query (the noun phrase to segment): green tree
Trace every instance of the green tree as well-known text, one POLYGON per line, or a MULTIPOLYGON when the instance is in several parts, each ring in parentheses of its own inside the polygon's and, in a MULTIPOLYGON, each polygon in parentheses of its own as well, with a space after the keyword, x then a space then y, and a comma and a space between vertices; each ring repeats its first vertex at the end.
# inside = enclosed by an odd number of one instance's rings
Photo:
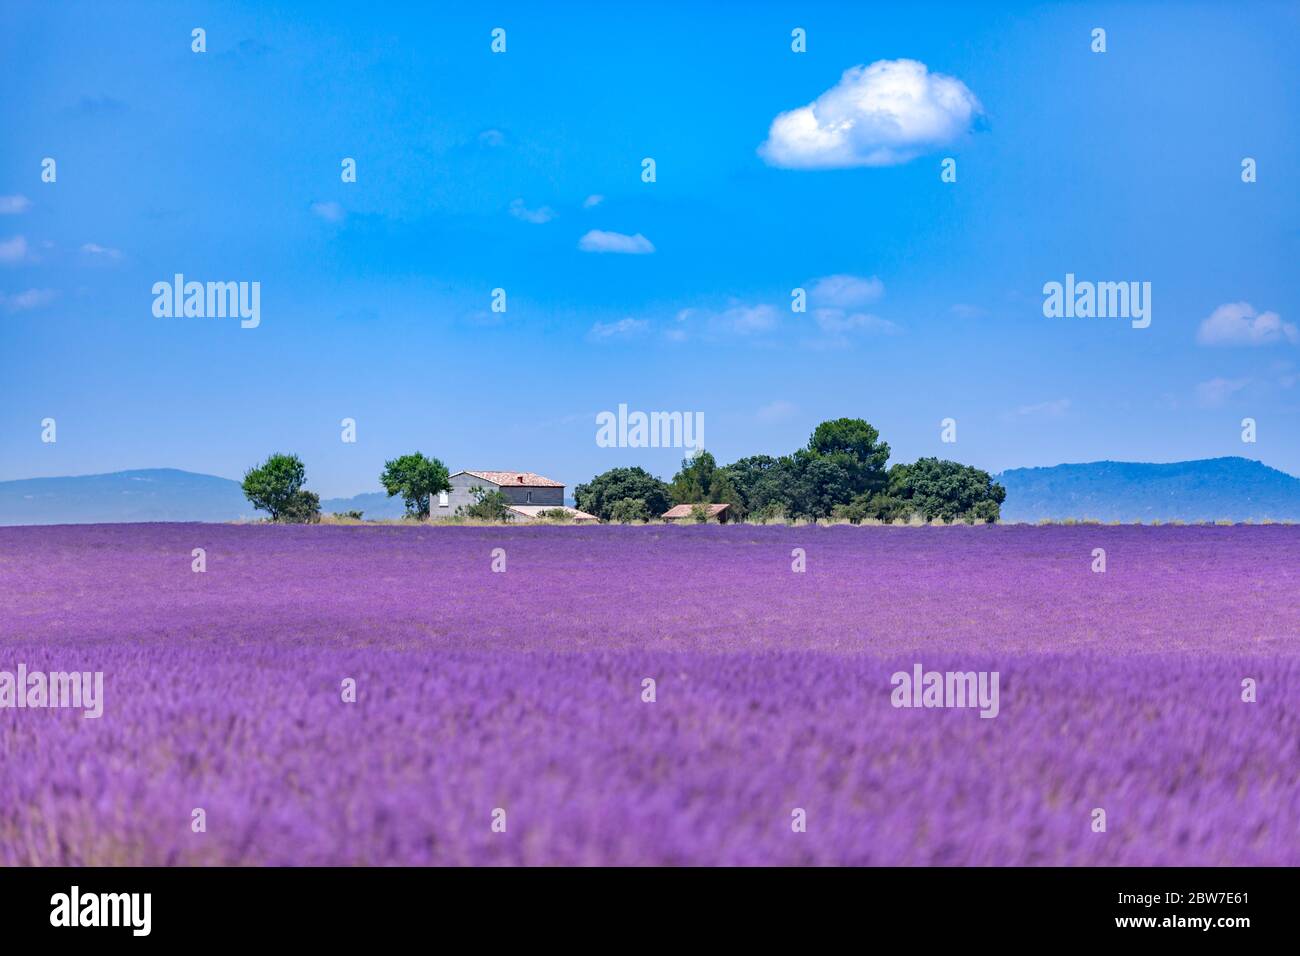
POLYGON ((909 465, 897 464, 889 471, 889 495, 904 502, 916 513, 928 520, 940 518, 946 521, 963 520, 970 522, 979 519, 995 522, 1000 514, 1000 507, 1006 496, 1005 488, 994 482, 988 472, 951 461, 931 457, 921 459, 909 465))
POLYGON ((742 500, 728 471, 718 466, 712 453, 702 450, 683 460, 680 471, 675 475, 669 489, 669 493, 675 502, 682 504, 709 503, 730 503, 736 511, 741 510, 742 500))
POLYGON ((497 490, 490 491, 480 486, 470 488, 470 494, 475 500, 474 504, 460 507, 457 511, 467 517, 483 520, 496 521, 504 521, 509 519, 509 501, 501 491, 497 490))
POLYGON ((286 511, 293 508, 296 514, 301 512, 303 504, 298 495, 305 481, 305 466, 296 455, 278 453, 270 455, 262 465, 252 468, 243 476, 242 491, 256 509, 269 512, 272 520, 286 520, 286 511))
POLYGON ((739 513, 750 518, 770 518, 795 514, 794 500, 798 471, 794 458, 790 456, 775 457, 766 455, 758 455, 741 459, 725 468, 739 500, 739 513))
POLYGON ((650 514, 644 499, 623 498, 614 503, 610 510, 610 520, 622 523, 629 523, 639 521, 646 521, 650 519, 650 514))
POLYGON ((448 470, 440 460, 427 457, 417 451, 386 462, 380 480, 389 497, 400 495, 404 501, 407 517, 423 518, 429 517, 431 496, 451 489, 448 470))
POLYGON ((578 509, 594 515, 603 521, 611 520, 613 505, 624 499, 641 499, 651 517, 659 517, 673 505, 667 484, 639 467, 624 467, 612 469, 594 477, 590 482, 576 486, 574 490, 574 499, 578 509))

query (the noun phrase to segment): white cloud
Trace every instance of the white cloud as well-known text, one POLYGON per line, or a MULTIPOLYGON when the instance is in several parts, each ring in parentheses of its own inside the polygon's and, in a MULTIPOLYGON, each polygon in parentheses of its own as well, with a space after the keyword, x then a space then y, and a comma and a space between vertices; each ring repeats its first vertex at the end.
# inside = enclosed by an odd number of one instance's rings
POLYGON ((641 234, 630 235, 600 230, 591 230, 581 237, 577 247, 584 252, 634 254, 649 254, 655 252, 655 248, 651 242, 641 234))
POLYGON ((963 303, 959 303, 952 306, 950 312, 959 319, 977 319, 987 317, 988 311, 980 306, 963 303))
POLYGON ((884 285, 878 277, 861 277, 844 274, 836 274, 815 279, 809 290, 809 300, 814 306, 844 309, 858 308, 880 299, 884 292, 884 285))
POLYGON ((26 238, 20 235, 7 240, 0 241, 0 263, 10 264, 19 262, 26 258, 28 249, 26 238))
POLYGON ((1208 407, 1216 407, 1222 405, 1237 392, 1249 385, 1249 379, 1238 379, 1232 380, 1219 377, 1197 384, 1196 389, 1197 401, 1202 405, 1208 407))
POLYGON ((605 198, 603 195, 597 194, 591 194, 583 201, 583 207, 588 209, 593 208, 603 202, 605 198))
POLYGON ((503 146, 506 141, 506 137, 503 131, 494 128, 490 128, 483 131, 478 134, 477 140, 480 145, 485 147, 492 148, 503 146))
POLYGON ((1300 343, 1300 332, 1295 324, 1282 321, 1277 313, 1271 311, 1259 313, 1247 302, 1222 304, 1200 324, 1197 334, 1197 341, 1204 345, 1237 345, 1256 346, 1273 344, 1285 341, 1295 344, 1300 343))
POLYGON ((680 311, 675 317, 677 327, 665 334, 673 341, 681 341, 687 338, 688 332, 702 332, 712 336, 752 335, 769 331, 777 327, 780 313, 775 306, 763 303, 749 304, 735 302, 724 309, 688 308, 680 311))
POLYGON ((842 309, 814 309, 812 314, 819 328, 828 334, 839 335, 852 331, 866 331, 890 334, 900 331, 899 327, 894 323, 870 314, 857 312, 851 313, 842 309))
POLYGON ((726 329, 741 334, 748 334, 767 331, 775 327, 777 323, 777 313, 775 307, 765 304, 751 306, 739 305, 726 309, 716 317, 716 321, 726 329))
POLYGON ((26 211, 30 207, 31 203, 25 196, 19 195, 7 195, 5 196, 0 196, 0 214, 19 214, 26 211))
POLYGON ((930 73, 926 65, 912 59, 879 60, 866 67, 859 65, 845 71, 838 84, 807 105, 778 115, 772 122, 767 140, 759 147, 759 153, 770 166, 800 169, 823 169, 902 164, 931 149, 952 142, 969 129, 983 109, 976 96, 958 79, 938 73, 930 73))
POLYGON ((1054 419, 1062 417, 1068 410, 1071 404, 1070 400, 1064 398, 1040 403, 1019 406, 1006 417, 1024 419, 1054 419))
POLYGON ((509 210, 513 216, 523 221, 535 224, 543 224, 552 220, 556 214, 550 207, 544 206, 537 209, 529 209, 522 198, 517 198, 510 203, 509 210))
POLYGON ((42 307, 51 303, 57 296, 57 291, 46 289, 30 289, 12 296, 0 293, 0 306, 9 312, 19 312, 42 307))
POLYGON ((327 202, 317 202, 312 204, 311 211, 320 218, 328 222, 335 223, 342 221, 345 217, 346 213, 339 203, 331 201, 327 202))
POLYGON ((588 338, 595 341, 606 341, 633 337, 643 333, 649 328, 649 322, 645 320, 629 318, 609 323, 596 322, 589 331, 588 338))
POLYGON ((81 246, 81 251, 90 255, 115 260, 121 258, 122 254, 119 250, 112 248, 102 246, 96 243, 86 243, 81 246))
POLYGON ((758 409, 756 416, 758 421, 767 424, 776 424, 791 420, 798 409, 794 404, 784 400, 776 400, 758 409))

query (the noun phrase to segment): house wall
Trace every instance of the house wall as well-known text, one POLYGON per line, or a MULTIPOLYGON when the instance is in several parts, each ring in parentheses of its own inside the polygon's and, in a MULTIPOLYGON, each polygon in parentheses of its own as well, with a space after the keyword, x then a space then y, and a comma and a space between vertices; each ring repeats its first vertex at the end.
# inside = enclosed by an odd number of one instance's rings
POLYGON ((470 506, 476 502, 469 490, 475 487, 482 487, 490 491, 499 489, 510 504, 529 504, 562 506, 564 502, 564 487, 521 487, 498 486, 484 479, 465 474, 450 476, 451 489, 445 506, 441 505, 439 497, 435 494, 430 504, 430 514, 432 519, 451 517, 456 514, 457 508, 470 506))

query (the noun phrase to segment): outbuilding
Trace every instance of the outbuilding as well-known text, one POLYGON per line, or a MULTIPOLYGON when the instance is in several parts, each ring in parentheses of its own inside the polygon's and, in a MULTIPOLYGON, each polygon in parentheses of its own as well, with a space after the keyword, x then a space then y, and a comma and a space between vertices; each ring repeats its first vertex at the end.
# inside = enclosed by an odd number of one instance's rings
POLYGON ((699 508, 708 509, 707 521, 715 523, 726 523, 731 520, 731 506, 727 503, 700 503, 698 504, 683 504, 675 505, 662 515, 663 520, 669 522, 686 523, 695 521, 695 509, 699 508))

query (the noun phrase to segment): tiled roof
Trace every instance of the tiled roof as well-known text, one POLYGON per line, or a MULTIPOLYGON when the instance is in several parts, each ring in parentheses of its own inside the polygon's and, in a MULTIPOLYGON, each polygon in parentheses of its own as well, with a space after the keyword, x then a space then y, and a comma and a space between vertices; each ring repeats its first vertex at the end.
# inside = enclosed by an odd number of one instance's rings
POLYGON ((566 487, 561 483, 532 472, 496 471, 471 471, 467 470, 457 474, 467 474, 500 486, 507 485, 525 487, 566 487))
MULTIPOLYGON (((689 518, 693 509, 700 505, 692 504, 680 504, 673 507, 662 515, 663 519, 689 518)), ((699 503, 709 509, 709 517, 715 517, 730 507, 728 503, 715 504, 699 503)))

